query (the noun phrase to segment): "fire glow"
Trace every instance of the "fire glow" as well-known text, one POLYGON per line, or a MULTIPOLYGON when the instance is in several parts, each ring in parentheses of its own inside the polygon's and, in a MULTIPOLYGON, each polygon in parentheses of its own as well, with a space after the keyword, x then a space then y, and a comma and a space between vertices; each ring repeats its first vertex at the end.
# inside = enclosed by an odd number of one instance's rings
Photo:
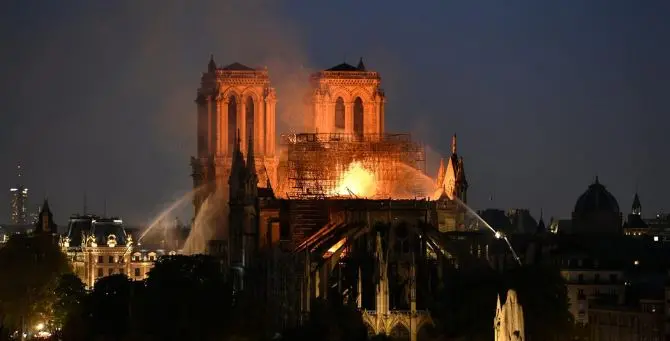
POLYGON ((348 196, 353 194, 358 197, 364 197, 369 198, 375 196, 377 191, 376 184, 375 174, 363 166, 362 162, 356 161, 349 164, 348 168, 344 173, 338 185, 334 190, 334 195, 348 196))

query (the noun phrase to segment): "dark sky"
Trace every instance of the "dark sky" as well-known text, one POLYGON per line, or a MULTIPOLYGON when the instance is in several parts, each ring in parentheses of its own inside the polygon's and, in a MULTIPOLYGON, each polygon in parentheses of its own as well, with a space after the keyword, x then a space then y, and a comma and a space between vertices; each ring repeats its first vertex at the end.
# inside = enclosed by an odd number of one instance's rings
POLYGON ((668 207, 669 176, 668 145, 670 70, 670 1, 569 0, 565 1, 284 1, 210 1, 8 1, 0 5, 0 179, 7 193, 0 197, 0 222, 9 220, 9 188, 16 183, 15 165, 23 162, 32 207, 48 196, 58 222, 63 224, 71 213, 81 212, 86 191, 90 211, 102 212, 106 197, 108 212, 140 225, 191 187, 189 157, 195 153, 195 92, 211 52, 221 64, 237 61, 253 66, 267 66, 278 93, 280 129, 289 129, 310 72, 346 61, 354 64, 362 55, 369 69, 380 71, 387 96, 387 131, 410 131, 431 147, 429 166, 431 175, 437 169, 437 155, 448 153, 451 135, 456 131, 470 183, 470 202, 472 207, 529 208, 537 218, 542 207, 546 216, 569 217, 576 199, 598 175, 627 213, 637 186, 646 216, 668 207))

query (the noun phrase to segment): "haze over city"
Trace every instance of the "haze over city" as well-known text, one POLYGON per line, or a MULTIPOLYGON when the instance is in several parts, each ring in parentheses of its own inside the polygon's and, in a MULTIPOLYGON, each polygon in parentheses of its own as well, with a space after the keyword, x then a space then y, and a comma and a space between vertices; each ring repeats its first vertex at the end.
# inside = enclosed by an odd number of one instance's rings
MULTIPOLYGON (((212 53, 220 64, 239 62, 256 67, 267 66, 278 96, 277 132, 291 131, 300 115, 309 73, 344 62, 356 64, 361 56, 368 67, 380 73, 388 101, 386 124, 388 131, 409 132, 428 146, 428 170, 434 176, 440 157, 449 155, 452 133, 459 134, 459 154, 465 158, 470 186, 469 205, 476 208, 529 208, 534 215, 569 217, 576 199, 598 175, 626 213, 637 189, 647 214, 668 208, 663 191, 670 185, 667 153, 668 101, 664 97, 670 77, 670 47, 661 43, 670 33, 670 4, 663 1, 572 1, 570 6, 535 1, 446 3, 434 1, 412 6, 405 2, 384 2, 384 11, 379 11, 380 3, 344 1, 328 3, 302 1, 282 3, 253 1, 174 3, 77 1, 66 3, 13 2, 5 5, 0 17, 0 39, 4 42, 0 59, 0 111, 4 120, 0 128, 0 152, 4 161, 0 175, 8 194, 0 197, 0 217, 9 217, 9 188, 16 185, 16 164, 24 167, 23 184, 30 188, 30 204, 37 205, 47 195, 57 223, 64 224, 69 214, 82 211, 84 193, 90 211, 122 216, 128 222, 139 224, 149 221, 166 205, 193 187, 188 161, 196 151, 196 88, 212 53)), ((193 208, 186 205, 183 215, 189 219, 193 208)))

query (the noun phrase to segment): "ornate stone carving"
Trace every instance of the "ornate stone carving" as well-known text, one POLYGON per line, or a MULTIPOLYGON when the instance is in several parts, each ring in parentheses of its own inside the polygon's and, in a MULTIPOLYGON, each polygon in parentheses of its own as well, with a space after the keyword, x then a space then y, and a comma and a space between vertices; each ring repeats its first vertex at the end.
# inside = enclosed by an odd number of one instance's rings
POLYGON ((494 321, 494 341, 523 341, 525 338, 523 311, 516 294, 515 290, 508 290, 506 301, 502 306, 499 295, 497 300, 496 315, 494 321))

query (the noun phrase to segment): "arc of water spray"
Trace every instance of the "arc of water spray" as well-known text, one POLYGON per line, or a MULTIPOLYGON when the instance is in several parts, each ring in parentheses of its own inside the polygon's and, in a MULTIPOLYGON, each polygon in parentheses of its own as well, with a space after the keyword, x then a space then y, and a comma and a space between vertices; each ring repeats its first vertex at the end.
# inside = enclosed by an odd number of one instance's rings
POLYGON ((514 258, 520 266, 522 265, 521 261, 517 254, 513 248, 510 241, 509 241, 508 237, 501 232, 496 230, 489 224, 471 208, 462 201, 458 197, 454 197, 453 200, 466 209, 471 214, 484 224, 488 229, 492 231, 497 239, 503 239, 508 246, 514 258))
POLYGON ((140 236, 137 242, 139 243, 154 227, 158 225, 174 210, 183 204, 186 200, 191 199, 192 196, 199 192, 203 189, 207 187, 207 185, 202 185, 194 189, 193 189, 182 196, 165 209, 154 219, 140 236))

